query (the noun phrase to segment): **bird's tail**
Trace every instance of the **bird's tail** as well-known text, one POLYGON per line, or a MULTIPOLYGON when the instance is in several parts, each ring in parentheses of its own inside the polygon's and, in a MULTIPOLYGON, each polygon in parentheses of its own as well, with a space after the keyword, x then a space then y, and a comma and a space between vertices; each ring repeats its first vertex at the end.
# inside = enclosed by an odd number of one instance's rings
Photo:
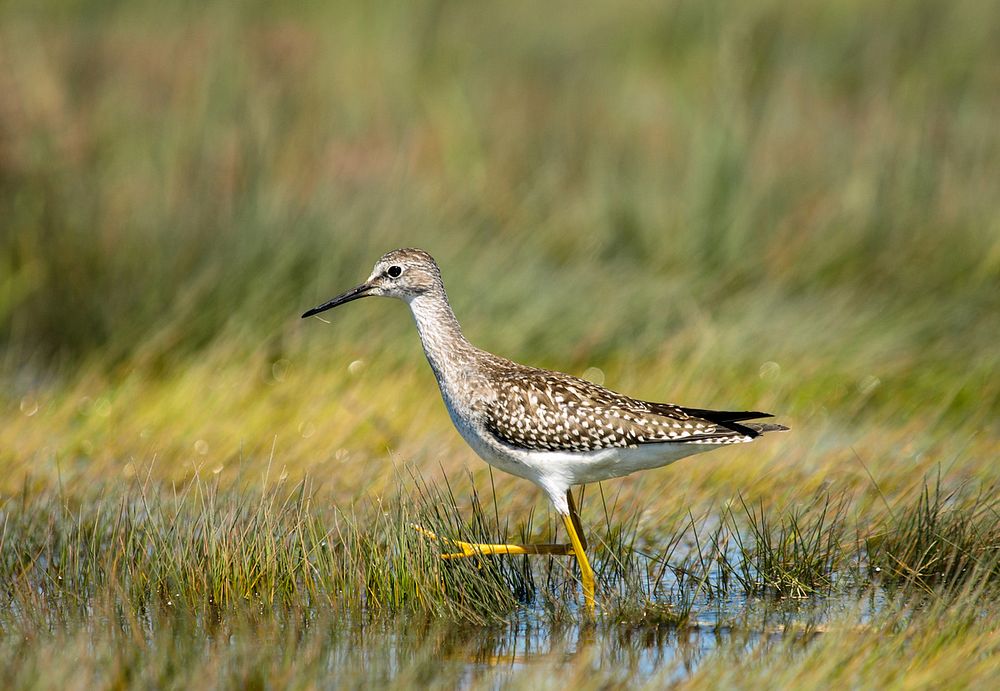
POLYGON ((757 411, 723 411, 683 407, 682 410, 686 413, 715 423, 738 433, 754 437, 766 432, 775 431, 787 431, 787 427, 779 424, 771 423, 755 423, 743 421, 771 417, 773 414, 757 411))
POLYGON ((741 425, 753 430, 759 434, 775 431, 787 431, 789 428, 783 425, 774 423, 748 423, 741 425))

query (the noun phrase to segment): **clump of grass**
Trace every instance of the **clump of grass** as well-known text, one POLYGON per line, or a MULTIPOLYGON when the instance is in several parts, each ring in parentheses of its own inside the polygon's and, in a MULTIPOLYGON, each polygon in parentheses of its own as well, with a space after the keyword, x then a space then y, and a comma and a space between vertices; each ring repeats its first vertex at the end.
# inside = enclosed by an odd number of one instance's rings
POLYGON ((721 568, 727 570, 744 591, 751 594, 768 593, 783 597, 804 597, 828 591, 833 584, 834 576, 845 558, 844 535, 844 500, 834 504, 829 496, 818 497, 815 504, 788 512, 776 522, 765 512, 763 504, 750 505, 740 496, 744 521, 739 521, 730 506, 724 515, 731 529, 730 534, 736 548, 735 559, 723 558, 721 568))
MULTIPOLYGON (((396 495, 340 507, 322 502, 309 479, 290 485, 281 481, 259 490, 196 477, 172 491, 148 483, 76 493, 26 491, 2 504, 3 530, 0 540, 0 579, 15 611, 44 620, 69 620, 87 611, 93 601, 113 593, 129 611, 163 608, 208 613, 215 617, 248 607, 258 610, 321 609, 334 611, 351 620, 381 620, 398 616, 434 617, 483 624, 506 621, 515 609, 541 602, 553 622, 578 619, 579 575, 573 558, 487 556, 443 561, 440 554, 453 550, 447 538, 486 543, 556 541, 554 518, 537 527, 531 514, 515 536, 501 520, 494 495, 491 507, 474 489, 468 507, 461 506, 450 485, 428 483, 416 474, 398 484, 396 495), (430 540, 418 527, 442 537, 430 540)), ((677 624, 685 620, 691 604, 679 594, 676 601, 665 598, 661 583, 680 532, 667 542, 667 551, 653 557, 635 550, 636 519, 615 524, 607 513, 607 526, 591 554, 602 586, 602 610, 619 618, 677 624)))
MULTIPOLYGON (((441 563, 440 550, 411 528, 417 523, 444 535, 460 522, 455 504, 427 486, 412 499, 401 498, 345 508, 317 505, 308 480, 289 488, 281 483, 259 493, 237 488, 220 489, 218 483, 195 479, 173 494, 138 486, 119 495, 73 496, 52 493, 6 501, 0 572, 10 598, 42 599, 52 615, 71 616, 104 591, 118 592, 133 610, 154 606, 223 610, 248 603, 259 608, 324 606, 357 618, 414 613, 483 622, 504 617, 517 605, 517 573, 500 561, 441 563)), ((27 604, 18 611, 32 611, 27 604)))
POLYGON ((729 505, 722 510, 714 527, 704 536, 700 535, 692 516, 691 522, 694 547, 678 571, 709 598, 722 598, 736 591, 749 596, 806 597, 830 591, 839 572, 851 553, 850 545, 845 539, 845 498, 835 501, 828 495, 816 495, 810 503, 792 508, 776 517, 760 503, 752 505, 739 495, 740 512, 729 505))
POLYGON ((980 489, 974 493, 961 489, 950 491, 943 490, 939 476, 934 485, 924 484, 915 503, 903 504, 890 509, 886 518, 877 531, 866 539, 870 573, 893 585, 914 585, 924 588, 935 586, 953 588, 962 585, 974 576, 991 580, 1000 578, 1000 503, 993 488, 980 489))
POLYGON ((676 569, 671 565, 681 558, 679 551, 691 527, 683 522, 683 513, 671 519, 657 521, 656 550, 644 551, 637 544, 640 534, 641 506, 621 518, 617 499, 609 506, 603 487, 599 486, 603 522, 589 532, 596 543, 592 549, 602 601, 602 610, 610 620, 642 628, 674 628, 685 625, 690 619, 698 590, 675 578, 676 569))

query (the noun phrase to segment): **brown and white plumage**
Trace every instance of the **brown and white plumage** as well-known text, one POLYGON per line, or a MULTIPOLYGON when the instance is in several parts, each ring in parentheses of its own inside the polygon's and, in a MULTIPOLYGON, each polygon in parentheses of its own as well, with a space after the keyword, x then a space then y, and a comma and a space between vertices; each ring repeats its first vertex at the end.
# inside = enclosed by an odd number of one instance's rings
POLYGON ((384 254, 365 283, 302 316, 308 316, 358 298, 376 294, 407 301, 415 320, 426 355, 437 380, 448 412, 461 435, 485 461, 507 472, 533 481, 546 492, 562 515, 568 513, 566 490, 572 485, 603 480, 665 465, 677 459, 724 445, 749 442, 765 432, 787 429, 781 425, 744 422, 771 416, 760 412, 715 411, 638 400, 566 374, 521 365, 474 347, 463 335, 448 301, 438 266, 426 251, 405 248, 384 254))
POLYGON ((495 371, 492 378, 497 388, 497 395, 489 407, 487 426, 494 435, 513 446, 532 450, 589 451, 611 448, 630 448, 645 444, 672 443, 729 444, 749 441, 763 432, 782 428, 776 425, 738 424, 734 421, 770 417, 766 413, 707 411, 691 409, 669 404, 644 401, 626 396, 581 379, 556 372, 511 364, 510 370, 495 371), (698 415, 708 415, 712 420, 698 415))

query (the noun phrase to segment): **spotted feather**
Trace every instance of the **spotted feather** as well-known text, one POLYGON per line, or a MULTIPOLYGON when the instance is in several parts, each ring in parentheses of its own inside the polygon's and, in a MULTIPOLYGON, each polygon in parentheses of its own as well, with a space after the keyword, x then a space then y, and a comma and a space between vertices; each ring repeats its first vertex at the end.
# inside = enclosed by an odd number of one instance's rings
POLYGON ((522 366, 514 370, 492 372, 496 396, 489 404, 485 418, 487 429, 498 439, 513 447, 532 450, 583 452, 611 448, 623 448, 667 442, 682 443, 727 444, 749 441, 764 430, 762 425, 729 423, 725 420, 748 419, 768 416, 757 412, 728 413, 698 410, 702 414, 715 414, 715 419, 708 419, 680 406, 643 401, 623 395, 570 375, 522 366))

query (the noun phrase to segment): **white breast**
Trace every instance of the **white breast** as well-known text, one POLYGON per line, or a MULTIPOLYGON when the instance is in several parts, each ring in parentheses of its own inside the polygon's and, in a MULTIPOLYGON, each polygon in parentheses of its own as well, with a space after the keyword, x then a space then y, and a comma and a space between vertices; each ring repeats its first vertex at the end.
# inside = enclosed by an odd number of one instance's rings
POLYGON ((471 410, 465 410, 449 392, 446 386, 442 386, 441 391, 444 402, 454 426, 469 446, 487 463, 505 472, 527 479, 538 482, 537 475, 531 466, 526 464, 520 456, 513 454, 493 437, 477 419, 471 410))

